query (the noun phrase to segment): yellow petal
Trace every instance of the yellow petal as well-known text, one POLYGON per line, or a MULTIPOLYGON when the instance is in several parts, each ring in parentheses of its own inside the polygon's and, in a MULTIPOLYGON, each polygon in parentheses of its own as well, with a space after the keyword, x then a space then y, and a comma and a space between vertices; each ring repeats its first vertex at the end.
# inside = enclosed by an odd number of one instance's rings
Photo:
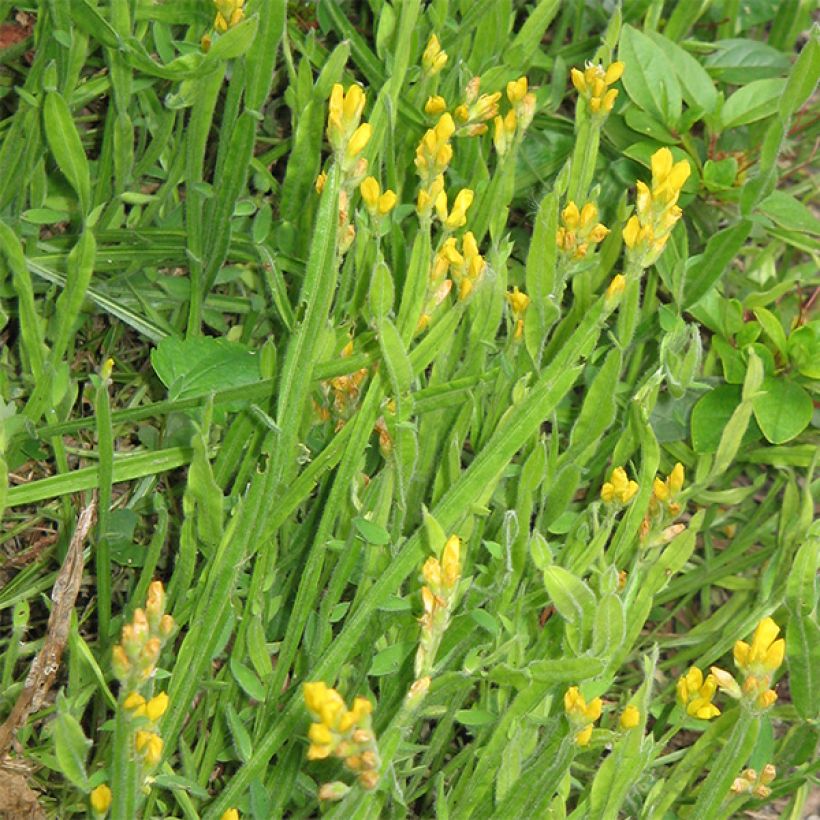
POLYGON ((623 74, 625 66, 623 62, 619 61, 612 62, 606 70, 604 80, 607 85, 610 85, 620 79, 623 74))
POLYGON ((666 180, 672 168, 673 162, 673 158, 670 149, 666 147, 662 147, 655 152, 651 158, 651 166, 653 181, 653 188, 662 185, 666 180))

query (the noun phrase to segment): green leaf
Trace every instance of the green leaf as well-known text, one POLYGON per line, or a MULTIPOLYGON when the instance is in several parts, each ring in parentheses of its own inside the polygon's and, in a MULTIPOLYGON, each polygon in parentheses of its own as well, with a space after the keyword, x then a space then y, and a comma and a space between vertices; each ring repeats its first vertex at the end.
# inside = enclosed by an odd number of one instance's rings
POLYGON ((816 26, 809 33, 808 40, 794 64, 790 73, 786 87, 780 101, 780 117, 785 121, 796 113, 810 97, 816 86, 820 75, 820 36, 816 26))
POLYGON ((236 750, 240 759, 244 762, 248 760, 252 753, 252 741, 249 733, 243 724, 238 715, 234 706, 227 701, 223 706, 225 714, 234 744, 236 750))
POLYGON ((168 390, 169 399, 180 399, 213 391, 255 383, 260 379, 258 356, 238 343, 210 337, 196 337, 184 340, 170 337, 163 340, 151 353, 151 363, 157 375, 168 390))
POLYGON ((548 593, 556 609, 565 620, 574 625, 580 625, 592 619, 596 609, 596 602, 595 595, 586 583, 564 568, 555 565, 546 568, 543 572, 544 582, 548 593))
POLYGON ((720 113, 721 125, 724 130, 738 127, 770 116, 777 112, 780 100, 786 85, 786 79, 759 79, 749 83, 730 96, 723 105, 720 113))
POLYGON ((395 325, 388 319, 383 319, 378 327, 379 344, 390 379, 393 388, 397 396, 407 392, 410 388, 413 376, 413 371, 406 347, 395 325))
POLYGON ((211 47, 206 55, 201 68, 203 71, 213 63, 233 59, 242 55, 250 48, 255 38, 260 17, 256 14, 243 20, 237 25, 233 26, 213 40, 211 47))
POLYGON ((785 332, 779 318, 766 308, 758 307, 753 310, 755 316, 769 338, 781 354, 786 354, 787 340, 785 332))
POLYGON ((674 68, 676 76, 681 86, 683 98, 691 108, 700 108, 709 113, 713 112, 717 105, 718 97, 714 82, 700 62, 687 51, 665 36, 655 31, 650 30, 645 33, 650 38, 661 48, 664 54, 674 68))
POLYGON ((626 624, 624 608, 620 599, 617 595, 610 593, 602 597, 597 606, 594 619, 592 649, 593 654, 604 657, 615 652, 621 645, 626 634, 626 624))
POLYGON ((404 660, 413 648, 413 644, 406 642, 396 643, 377 653, 373 658, 367 673, 369 676, 378 677, 394 674, 398 671, 404 660))
POLYGON ((619 58, 626 66, 622 80, 623 85, 631 99, 639 106, 668 126, 675 126, 680 118, 682 106, 681 89, 677 79, 675 70, 661 47, 643 33, 628 25, 624 25, 619 46, 619 58))
POLYGON ((763 381, 761 392, 752 399, 754 414, 760 428, 767 440, 773 444, 782 444, 798 436, 810 423, 813 411, 813 404, 810 396, 801 386, 784 377, 767 376, 763 381))
POLYGON ((787 346, 789 361, 798 370, 800 374, 815 380, 820 379, 820 334, 817 323, 812 323, 795 329, 789 336, 787 346))
POLYGON ((43 109, 44 127, 46 138, 59 168, 77 194, 81 210, 86 214, 90 203, 90 176, 89 167, 80 136, 65 99, 57 91, 47 92, 43 109))
POLYGON ((817 708, 820 690, 820 628, 816 619, 817 597, 816 582, 820 561, 820 540, 809 537, 798 550, 788 577, 786 589, 786 604, 791 614, 786 632, 786 654, 789 670, 789 683, 792 702, 799 715, 806 720, 814 720, 817 715, 817 708))
POLYGON ((722 432, 741 400, 741 390, 739 385, 727 385, 719 386, 702 396, 693 407, 691 417, 691 433, 693 450, 698 453, 714 453, 717 449, 722 432))
POLYGON ((231 673, 239 686, 249 697, 256 701, 261 702, 265 701, 265 689, 254 671, 231 656, 229 664, 231 673))
POLYGON ((748 39, 730 39, 717 41, 713 44, 716 49, 705 59, 705 67, 711 76, 724 82, 741 85, 754 80, 780 76, 787 71, 790 65, 789 57, 776 49, 760 41, 748 39))
POLYGON ((497 721, 497 716, 486 710, 474 706, 468 709, 457 710, 454 716, 457 721, 462 724, 469 727, 476 726, 484 726, 497 721))
POLYGON ((743 245, 751 230, 752 224, 749 220, 741 220, 740 222, 717 233, 710 238, 703 253, 691 258, 685 275, 683 305, 685 309, 695 305, 718 281, 731 261, 743 245))
POLYGON ((820 235, 820 219, 805 205, 790 194, 784 191, 776 190, 771 193, 757 205, 757 209, 770 218, 779 225, 789 230, 801 231, 815 235, 820 235))
POLYGON ((356 517, 353 521, 355 528, 365 541, 373 545, 382 546, 389 544, 391 540, 388 531, 382 526, 373 521, 360 517, 356 517))
POLYGON ((84 734, 78 720, 70 713, 68 702, 64 695, 60 692, 57 699, 57 716, 53 723, 53 733, 55 754, 62 774, 76 787, 84 792, 90 791, 88 778, 85 767, 85 762, 91 742, 84 734))

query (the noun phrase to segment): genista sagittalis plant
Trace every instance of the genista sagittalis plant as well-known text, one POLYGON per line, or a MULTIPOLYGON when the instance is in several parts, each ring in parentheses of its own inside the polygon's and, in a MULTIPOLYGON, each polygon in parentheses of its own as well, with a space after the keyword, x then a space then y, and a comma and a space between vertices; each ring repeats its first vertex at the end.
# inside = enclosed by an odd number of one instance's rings
POLYGON ((769 810, 800 817, 817 776, 819 632, 817 617, 816 414, 820 329, 816 315, 820 226, 811 202, 820 40, 808 3, 622 3, 218 0, 198 3, 71 2, 0 6, 0 712, 0 816, 155 818, 727 818, 769 810))

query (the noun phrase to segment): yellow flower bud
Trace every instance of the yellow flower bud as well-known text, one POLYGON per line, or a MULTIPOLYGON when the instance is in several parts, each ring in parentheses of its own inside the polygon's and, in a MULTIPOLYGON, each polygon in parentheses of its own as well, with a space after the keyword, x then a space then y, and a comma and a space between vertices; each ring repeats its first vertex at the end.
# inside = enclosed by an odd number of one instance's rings
POLYGON ((437 589, 441 587, 442 581, 441 566, 439 562, 436 558, 431 556, 426 561, 422 568, 422 575, 426 583, 432 587, 437 589))
POLYGON ((620 727, 624 730, 628 730, 636 727, 639 725, 641 717, 639 709, 633 705, 627 705, 620 717, 619 721, 620 727))
POLYGON ((461 570, 460 557, 461 541, 457 535, 452 535, 446 542, 442 555, 442 577, 443 585, 447 588, 452 589, 459 579, 461 570))
POLYGON ((566 228, 570 230, 574 230, 578 227, 580 219, 580 213, 578 208, 574 201, 569 201, 561 214, 563 223, 566 228))
POLYGON ((580 94, 584 94, 587 89, 585 77, 583 72, 576 68, 571 68, 571 79, 575 88, 580 94))
POLYGON ((368 123, 363 123, 355 130, 348 143, 346 151, 347 157, 351 159, 358 155, 367 145, 372 135, 372 126, 368 123))
POLYGON ((472 204, 474 197, 474 192, 470 189, 465 188, 460 191, 457 196, 450 213, 445 220, 445 225, 448 229, 453 230, 461 227, 466 224, 466 212, 472 204))
POLYGON ((135 736, 135 744, 138 752, 142 754, 144 760, 150 766, 156 766, 161 760, 163 748, 163 742, 159 735, 153 732, 142 731, 138 731, 135 736))
POLYGON ((445 98, 438 95, 428 97, 423 110, 429 115, 437 115, 446 111, 447 105, 445 98))
POLYGON ((447 54, 441 48, 440 43, 436 35, 432 34, 422 55, 422 65, 426 73, 431 76, 439 73, 447 62, 447 54))
POLYGON ((314 185, 317 194, 321 194, 323 190, 326 183, 327 177, 327 173, 323 171, 316 178, 314 185))
POLYGON ((575 742, 578 746, 583 747, 587 746, 590 741, 593 729, 592 723, 591 723, 575 734, 575 742))
POLYGON ((221 815, 220 820, 239 820, 240 816, 238 810, 235 808, 230 808, 221 815))
POLYGON ((125 699, 123 702, 123 708, 135 717, 140 717, 145 715, 146 700, 143 696, 136 692, 131 692, 125 699))
POLYGON ((523 76, 516 80, 508 82, 506 88, 506 92, 509 102, 514 105, 521 102, 524 98, 528 90, 528 81, 526 76, 523 76))
POLYGON ((668 477, 670 490, 672 495, 676 495, 682 489, 685 473, 683 465, 679 462, 677 462, 668 477))
POLYGON ((395 207, 397 200, 397 196, 395 192, 388 189, 378 199, 377 209, 380 215, 385 215, 391 211, 395 207))
POLYGON ((89 796, 90 805, 94 813, 101 815, 105 815, 109 810, 112 800, 112 792, 108 785, 102 784, 92 790, 89 796))
POLYGON ((606 70, 604 79, 605 85, 610 85, 619 80, 623 74, 625 66, 623 62, 619 61, 614 61, 606 70))
POLYGON ((374 177, 369 176, 360 183, 360 192, 366 207, 370 210, 376 209, 381 192, 379 183, 374 177))
POLYGON ((322 745, 327 745, 331 743, 333 739, 333 735, 330 729, 324 723, 312 723, 309 728, 308 733, 308 737, 312 743, 322 745))

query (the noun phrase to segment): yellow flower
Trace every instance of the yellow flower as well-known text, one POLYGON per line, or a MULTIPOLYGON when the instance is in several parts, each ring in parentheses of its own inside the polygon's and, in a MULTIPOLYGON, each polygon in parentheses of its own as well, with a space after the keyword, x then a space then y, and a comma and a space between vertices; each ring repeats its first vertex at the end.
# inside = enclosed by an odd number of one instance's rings
POLYGON ((509 102, 514 105, 521 102, 527 94, 528 88, 528 81, 526 76, 523 76, 518 79, 507 83, 506 91, 509 102))
POLYGON ((135 734, 135 743, 137 751, 141 754, 146 763, 150 766, 155 766, 160 762, 163 748, 163 742, 157 733, 140 730, 135 734))
POLYGON ((625 708, 619 719, 619 724, 622 729, 627 730, 637 727, 639 725, 641 717, 639 709, 633 705, 628 705, 625 708))
POLYGON ((590 111, 596 115, 605 115, 611 112, 618 93, 618 89, 608 89, 608 87, 620 79, 624 70, 623 62, 616 61, 605 69, 601 65, 587 64, 583 72, 576 68, 571 69, 571 79, 574 86, 580 95, 586 99, 590 111))
POLYGON ((437 95, 428 97, 423 110, 429 115, 437 115, 447 111, 447 104, 445 98, 441 96, 437 95))
POLYGON ((366 146, 370 139, 372 134, 372 126, 368 123, 364 123, 357 128, 352 135, 347 145, 346 154, 349 159, 355 158, 366 146))
POLYGON ((654 153, 650 160, 652 175, 651 188, 639 180, 637 188, 636 214, 630 217, 623 231, 623 239, 628 249, 636 254, 642 266, 646 267, 657 259, 664 247, 672 228, 682 215, 681 209, 676 205, 681 189, 690 173, 689 163, 684 159, 674 164, 671 151, 665 146, 654 153))
POLYGON ((239 820, 240 815, 236 808, 230 808, 221 815, 220 820, 239 820))
POLYGON ((592 734, 593 724, 600 717, 602 710, 602 701, 600 697, 596 697, 587 704, 578 687, 572 686, 564 694, 564 709, 572 727, 576 732, 573 738, 578 746, 586 746, 589 742, 592 734))
POLYGON ((451 535, 446 542, 442 555, 442 582, 444 587, 448 589, 454 588, 460 576, 461 570, 460 556, 461 546, 460 538, 456 535, 451 535))
POLYGON ((624 292, 626 285, 626 277, 621 274, 616 274, 611 281, 605 294, 606 299, 609 301, 619 296, 624 292))
POLYGON ((575 741, 577 745, 583 747, 588 745, 590 741, 593 730, 593 724, 588 724, 588 725, 575 734, 575 741))
POLYGON ((348 159, 352 159, 365 147, 371 136, 370 125, 359 125, 366 101, 366 96, 361 86, 354 84, 349 87, 346 92, 341 84, 337 83, 332 88, 330 97, 327 130, 328 139, 332 147, 338 154, 344 151, 348 159))
POLYGON ((425 562, 422 568, 422 575, 426 583, 435 588, 439 588, 442 583, 441 564, 435 557, 431 556, 425 562))
POLYGON ((509 150, 513 142, 516 130, 517 122, 517 117, 515 109, 511 109, 504 117, 498 116, 494 116, 494 126, 493 143, 498 153, 502 156, 509 150))
POLYGON ((369 176, 363 180, 360 186, 360 192, 363 200, 369 210, 374 210, 377 206, 379 197, 381 194, 380 186, 375 177, 369 176))
POLYGON ((244 19, 244 12, 243 10, 244 0, 213 0, 217 10, 214 23, 214 27, 218 32, 222 33, 235 26, 244 19))
POLYGON ((685 474, 683 465, 677 461, 668 477, 668 481, 671 493, 674 495, 681 491, 684 482, 685 474))
POLYGON ((529 296, 518 289, 518 287, 514 287, 511 291, 506 294, 506 298, 515 316, 519 317, 523 315, 527 309, 531 301, 529 296))
POLYGON ((573 201, 569 201, 561 213, 561 226, 557 229, 556 240, 558 248, 576 258, 583 258, 586 254, 590 245, 599 243, 608 235, 609 229, 601 223, 597 223, 598 211, 594 203, 588 202, 579 209, 578 205, 573 201))
POLYGON ((123 707, 135 717, 140 717, 146 715, 146 701, 143 696, 136 692, 131 692, 125 699, 123 702, 123 707))
POLYGON ((782 664, 785 656, 785 641, 781 639, 776 639, 780 629, 771 617, 766 617, 758 625, 753 636, 751 646, 740 639, 736 642, 734 648, 734 657, 738 668, 751 674, 764 676, 773 672, 782 664))
POLYGON ((89 797, 91 807, 94 812, 99 815, 105 815, 109 810, 112 800, 112 792, 108 785, 102 784, 92 790, 89 797))
POLYGON ((602 710, 602 701, 600 697, 594 698, 588 705, 577 686, 572 686, 566 692, 564 696, 564 705, 565 711, 569 716, 587 721, 595 721, 600 717, 602 710))
POLYGON ((145 706, 145 713, 149 720, 156 722, 166 711, 168 706, 169 700, 167 693, 163 692, 150 699, 145 706))
POLYGON ((453 230, 462 227, 466 224, 466 212, 472 204, 474 196, 474 192, 470 189, 465 188, 458 193, 451 209, 448 215, 446 192, 441 191, 435 201, 435 205, 439 218, 448 230, 453 230))
POLYGON ((428 76, 433 76, 439 73, 446 64, 448 57, 447 53, 442 50, 438 39, 436 35, 432 34, 422 55, 422 65, 425 72, 428 76))
POLYGON ((717 681, 711 674, 704 680, 701 670, 696 667, 691 667, 686 674, 680 677, 676 685, 678 699, 681 705, 685 707, 687 714, 700 719, 708 720, 719 715, 721 711, 712 703, 717 687, 717 681))
POLYGON ((639 489, 639 485, 633 480, 629 480, 626 472, 623 467, 615 467, 611 473, 610 480, 602 485, 601 492, 601 499, 606 503, 611 503, 616 502, 620 504, 628 504, 637 493, 639 489))
POLYGON ((317 194, 321 194, 323 190, 326 183, 327 177, 327 173, 323 171, 316 178, 314 185, 317 194))

